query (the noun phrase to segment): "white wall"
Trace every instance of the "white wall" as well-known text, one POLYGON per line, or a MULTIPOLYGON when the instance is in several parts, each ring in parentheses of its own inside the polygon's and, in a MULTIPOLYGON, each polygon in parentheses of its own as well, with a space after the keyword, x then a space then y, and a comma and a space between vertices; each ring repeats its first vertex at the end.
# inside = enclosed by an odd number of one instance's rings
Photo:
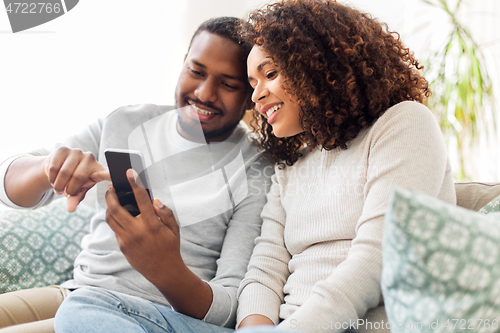
MULTIPOLYGON (((6 12, 0 7, 0 161, 13 154, 49 144, 70 135, 98 117, 103 117, 121 105, 143 103, 172 104, 175 84, 190 37, 199 24, 210 17, 228 15, 243 17, 248 11, 268 2, 264 0, 156 0, 141 1, 133 0, 81 0, 75 8, 60 18, 24 32, 12 34, 6 12)), ((404 41, 416 51, 417 56, 424 56, 430 44, 431 36, 437 37, 443 26, 438 14, 430 14, 428 7, 423 6, 420 0, 349 0, 351 4, 370 13, 389 24, 390 29, 400 32, 404 41)), ((481 35, 485 40, 497 38, 499 7, 496 0, 474 1, 474 8, 483 11, 496 11, 496 21, 491 18, 489 35, 481 35)), ((473 23, 485 25, 479 13, 473 23)))

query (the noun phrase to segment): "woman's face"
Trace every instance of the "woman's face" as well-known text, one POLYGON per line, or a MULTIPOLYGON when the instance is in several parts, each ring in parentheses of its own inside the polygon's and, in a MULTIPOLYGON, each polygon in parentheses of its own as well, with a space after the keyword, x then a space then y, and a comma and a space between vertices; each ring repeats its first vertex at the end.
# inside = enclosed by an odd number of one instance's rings
POLYGON ((278 137, 291 137, 304 131, 299 118, 300 108, 290 95, 286 92, 283 86, 284 82, 278 67, 272 61, 260 46, 254 46, 251 51, 247 59, 248 71, 248 79, 250 84, 254 90, 252 98, 256 105, 256 109, 267 118, 268 123, 272 126, 274 135, 278 137))

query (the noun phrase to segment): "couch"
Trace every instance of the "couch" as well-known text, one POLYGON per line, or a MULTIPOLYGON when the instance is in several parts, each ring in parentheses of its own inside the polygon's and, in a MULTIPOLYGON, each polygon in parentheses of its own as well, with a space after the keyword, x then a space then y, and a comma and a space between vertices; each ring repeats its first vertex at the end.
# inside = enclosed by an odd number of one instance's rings
MULTIPOLYGON (((57 200, 49 205, 37 210, 4 210, 0 211, 0 293, 22 289, 44 286, 52 284, 59 284, 72 277, 72 263, 79 251, 81 238, 88 232, 90 218, 95 212, 90 206, 83 204, 72 214, 66 212, 63 200, 57 200)), ((457 183, 455 187, 457 195, 457 205, 465 208, 466 212, 478 211, 494 199, 500 197, 500 183, 495 184, 479 183, 457 183)), ((383 287, 386 310, 391 320, 391 301, 395 302, 392 298, 397 297, 398 286, 394 287, 388 279, 398 278, 398 267, 391 272, 389 269, 394 258, 387 254, 388 249, 384 248, 384 270, 385 278, 383 287)), ((393 316, 392 320, 412 320, 416 323, 418 318, 406 318, 393 316)), ((405 286, 407 294, 411 294, 414 290, 405 286)), ((390 213, 394 212, 394 207, 390 207, 390 213)))
POLYGON ((73 272, 73 263, 81 248, 80 244, 83 236, 89 232, 89 221, 96 211, 86 204, 81 204, 74 213, 67 213, 65 206, 65 200, 56 200, 49 205, 36 210, 18 210, 7 208, 0 210, 0 293, 18 290, 57 284, 72 278, 73 272))
POLYGON ((392 333, 399 332, 456 332, 465 330, 475 332, 500 332, 500 185, 469 183, 456 185, 458 206, 452 205, 415 191, 398 189, 394 190, 385 218, 383 249, 382 290, 388 322, 392 333))

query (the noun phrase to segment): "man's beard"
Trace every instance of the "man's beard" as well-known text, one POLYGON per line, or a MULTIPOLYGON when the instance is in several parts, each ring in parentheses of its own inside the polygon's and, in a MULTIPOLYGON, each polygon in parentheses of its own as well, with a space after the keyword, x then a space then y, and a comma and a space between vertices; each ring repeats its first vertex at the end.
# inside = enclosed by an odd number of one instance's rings
POLYGON ((188 122, 184 121, 183 115, 179 114, 178 117, 178 121, 179 125, 183 131, 192 137, 202 139, 209 140, 213 138, 225 135, 230 133, 236 128, 239 123, 239 120, 234 123, 225 125, 224 127, 210 131, 203 131, 203 137, 200 138, 200 133, 199 129, 202 128, 200 123, 190 118, 188 122))

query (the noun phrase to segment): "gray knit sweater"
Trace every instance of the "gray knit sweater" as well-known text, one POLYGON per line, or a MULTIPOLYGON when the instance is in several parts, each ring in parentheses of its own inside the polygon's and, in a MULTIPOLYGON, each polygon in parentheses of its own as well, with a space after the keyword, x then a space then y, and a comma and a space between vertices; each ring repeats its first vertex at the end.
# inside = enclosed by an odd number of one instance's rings
MULTIPOLYGON (((265 202, 273 167, 262 160, 261 155, 248 136, 249 130, 242 121, 225 142, 201 144, 185 140, 176 130, 177 114, 172 108, 153 105, 140 105, 120 108, 104 119, 99 120, 80 133, 59 144, 92 152, 101 164, 107 165, 103 153, 106 148, 115 148, 140 150, 144 156, 154 195, 173 210, 181 229, 181 254, 186 265, 198 276, 209 283, 213 292, 213 301, 204 321, 221 326, 234 327, 237 301, 236 294, 238 286, 244 275, 254 246, 254 239, 260 234, 261 222, 260 213, 265 202)), ((75 261, 74 280, 64 283, 62 287, 96 286, 144 298, 160 304, 169 304, 162 294, 140 274, 131 267, 119 249, 114 234, 105 221, 105 204, 104 195, 107 184, 103 182, 97 185, 97 212, 90 222, 90 232, 82 241, 83 249, 75 261)), ((8 165, 13 161, 12 157, 0 166, 0 200, 12 207, 19 208, 6 197, 3 181, 8 165)), ((35 208, 46 204, 54 198, 53 192, 49 190, 35 208)), ((47 155, 51 149, 42 149, 31 153, 35 155, 47 155)))

